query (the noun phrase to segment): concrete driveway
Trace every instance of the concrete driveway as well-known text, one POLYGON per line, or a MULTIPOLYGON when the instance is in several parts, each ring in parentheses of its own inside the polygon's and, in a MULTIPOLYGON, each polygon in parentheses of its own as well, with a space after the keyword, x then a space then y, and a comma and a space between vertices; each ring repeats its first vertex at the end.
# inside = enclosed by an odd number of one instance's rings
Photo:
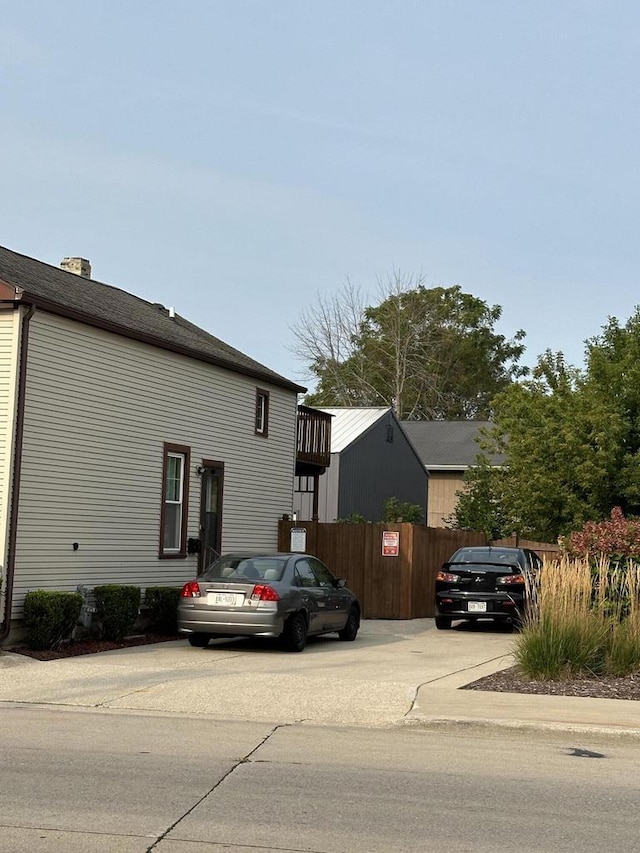
MULTIPOLYGON (((273 642, 238 640, 213 642, 205 649, 193 649, 185 640, 47 662, 5 653, 0 654, 0 702, 45 704, 121 710, 199 715, 217 719, 280 723, 306 722, 320 724, 387 726, 410 721, 416 714, 418 693, 425 688, 447 683, 455 687, 511 664, 512 636, 489 625, 472 629, 467 625, 451 631, 437 631, 431 619, 404 621, 365 620, 355 643, 342 642, 334 635, 311 640, 303 654, 283 653, 273 642)), ((426 693, 420 701, 420 715, 430 710, 426 693)))

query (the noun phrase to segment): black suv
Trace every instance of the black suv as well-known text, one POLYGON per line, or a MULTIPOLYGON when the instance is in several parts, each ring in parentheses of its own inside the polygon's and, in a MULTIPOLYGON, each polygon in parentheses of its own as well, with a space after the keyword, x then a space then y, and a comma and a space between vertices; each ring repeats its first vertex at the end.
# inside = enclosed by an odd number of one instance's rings
POLYGON ((436 575, 435 604, 435 622, 438 629, 450 629, 453 620, 469 620, 490 619, 509 625, 519 625, 524 613, 525 603, 525 573, 537 571, 542 565, 542 560, 533 550, 522 548, 480 546, 459 548, 436 575))

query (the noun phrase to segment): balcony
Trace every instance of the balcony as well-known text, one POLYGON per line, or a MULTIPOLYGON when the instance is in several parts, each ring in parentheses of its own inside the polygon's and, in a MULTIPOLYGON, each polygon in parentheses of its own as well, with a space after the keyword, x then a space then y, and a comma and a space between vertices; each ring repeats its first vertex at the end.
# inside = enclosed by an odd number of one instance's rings
POLYGON ((299 405, 297 419, 297 435, 296 476, 309 476, 322 473, 330 465, 331 429, 331 422, 332 416, 322 411, 301 405, 299 405))

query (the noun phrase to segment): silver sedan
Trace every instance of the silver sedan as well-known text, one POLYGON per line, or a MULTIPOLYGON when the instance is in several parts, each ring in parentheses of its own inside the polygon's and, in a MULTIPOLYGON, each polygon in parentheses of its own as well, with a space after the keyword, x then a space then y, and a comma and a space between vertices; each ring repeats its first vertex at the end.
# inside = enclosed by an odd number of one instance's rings
POLYGON ((202 575, 184 585, 178 607, 178 631, 187 637, 192 646, 205 647, 212 637, 228 637, 247 636, 281 638, 285 649, 297 652, 304 650, 308 636, 337 632, 341 640, 354 641, 359 630, 361 610, 357 596, 347 588, 344 580, 336 578, 322 562, 309 554, 274 553, 255 554, 241 553, 223 555, 206 569, 202 575))

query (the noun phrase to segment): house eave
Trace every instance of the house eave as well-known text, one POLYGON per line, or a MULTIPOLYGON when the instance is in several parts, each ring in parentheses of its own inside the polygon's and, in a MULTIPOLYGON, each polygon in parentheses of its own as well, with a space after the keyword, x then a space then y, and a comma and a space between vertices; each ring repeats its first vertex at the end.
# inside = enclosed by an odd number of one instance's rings
POLYGON ((467 470, 472 466, 464 465, 432 465, 428 464, 424 466, 428 471, 447 472, 453 472, 458 471, 463 472, 467 470))
POLYGON ((9 307, 19 301, 23 304, 33 305, 40 310, 69 319, 168 351, 174 352, 197 360, 289 390, 297 394, 305 393, 307 389, 282 377, 248 367, 239 365, 235 362, 185 346, 96 317, 92 315, 25 292, 0 280, 0 311, 4 304, 9 307))
MULTIPOLYGON (((474 464, 470 464, 464 465, 460 464, 454 465, 431 465, 427 464, 425 467, 428 471, 441 472, 458 472, 463 473, 478 466, 474 464)), ((490 467, 497 469, 504 467, 503 465, 495 464, 490 467)))

